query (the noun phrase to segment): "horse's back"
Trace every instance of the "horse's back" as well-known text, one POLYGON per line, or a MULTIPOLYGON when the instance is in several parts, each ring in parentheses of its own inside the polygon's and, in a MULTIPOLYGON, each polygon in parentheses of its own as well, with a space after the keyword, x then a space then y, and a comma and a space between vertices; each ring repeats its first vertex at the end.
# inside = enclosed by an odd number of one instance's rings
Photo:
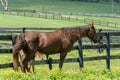
POLYGON ((60 51, 62 44, 61 40, 61 36, 60 31, 56 31, 52 32, 40 33, 39 40, 40 41, 39 46, 39 51, 45 53, 55 53, 60 51))
POLYGON ((38 37, 40 32, 36 32, 35 31, 31 32, 27 32, 23 34, 25 34, 25 39, 29 38, 27 39, 33 39, 38 37))
POLYGON ((70 42, 69 38, 65 35, 64 34, 61 30, 62 29, 57 29, 59 30, 56 30, 52 32, 26 32, 25 35, 25 40, 26 40, 29 47, 30 48, 36 50, 36 48, 39 52, 47 54, 52 53, 52 54, 56 53, 60 53, 61 51, 65 50, 70 47, 72 46, 70 45, 69 47, 70 42))

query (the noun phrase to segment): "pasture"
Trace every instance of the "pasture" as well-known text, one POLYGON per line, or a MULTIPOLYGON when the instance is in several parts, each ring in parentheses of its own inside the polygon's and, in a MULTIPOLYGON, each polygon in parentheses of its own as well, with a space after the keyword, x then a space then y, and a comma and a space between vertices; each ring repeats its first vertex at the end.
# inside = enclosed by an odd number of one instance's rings
POLYGON ((47 26, 55 28, 58 27, 63 27, 72 26, 83 25, 83 24, 76 22, 72 22, 57 20, 52 20, 48 19, 36 18, 28 17, 20 16, 8 15, 0 14, 0 22, 3 22, 1 23, 0 23, 0 27, 14 27, 12 28, 18 27, 22 27, 20 28, 25 27, 49 27, 47 26), (14 20, 16 21, 11 21, 14 20))
MULTIPOLYGON (((40 65, 35 65, 35 73, 31 73, 23 74, 19 68, 19 71, 14 73, 13 68, 9 68, 1 69, 0 67, 0 80, 120 80, 120 59, 112 59, 111 61, 110 59, 111 65, 111 70, 106 69, 106 62, 105 60, 101 60, 85 62, 84 64, 84 68, 81 70, 79 67, 79 63, 75 62, 76 63, 64 63, 62 71, 61 72, 58 68, 58 64, 53 64, 53 70, 50 71, 47 64, 43 65, 39 64, 40 65)), ((48 28, 55 28, 75 26, 82 25, 87 25, 84 23, 69 21, 59 20, 47 19, 31 17, 27 17, 14 15, 4 14, 0 14, 0 27, 4 28, 5 27, 14 28, 18 27, 19 28, 27 27, 48 28)), ((57 11, 63 11, 76 12, 102 13, 111 13, 111 3, 94 3, 88 2, 86 3, 84 2, 64 0, 45 0, 44 5, 44 10, 57 11), (71 7, 72 5, 72 9, 71 7)), ((10 8, 19 9, 29 9, 33 10, 35 9, 39 10, 42 9, 41 5, 42 0, 13 0, 11 1, 9 0, 9 6, 10 8)), ((83 55, 84 57, 97 56, 102 56, 106 55, 106 51, 104 50, 101 54, 97 53, 97 51, 96 49, 92 49, 90 50, 83 50, 83 55)), ((120 19, 118 18, 110 18, 96 17, 82 16, 78 16, 81 18, 87 18, 97 20, 110 21, 108 22, 119 23, 120 21, 120 19)), ((9 54, 10 53, 6 54, 0 54, 0 64, 8 63, 13 62, 11 53, 9 54)), ((66 58, 78 58, 78 51, 74 50, 74 51, 69 52, 66 58)), ((118 49, 111 49, 111 55, 120 55, 120 50, 118 49)), ((99 29, 113 29, 120 30, 120 28, 107 28, 109 27, 95 25, 96 28, 99 29)), ((120 5, 116 3, 115 8, 115 12, 116 14, 120 14, 120 5)), ((58 59, 59 58, 59 54, 55 54, 57 55, 51 55, 50 57, 54 59, 58 59)), ((46 56, 44 55, 43 54, 43 59, 46 60, 46 56)), ((39 60, 37 56, 35 60, 39 60)), ((5 43, 2 41, 0 41, 0 43, 5 43)))
MULTIPOLYGON (((112 12, 112 7, 111 2, 107 3, 101 3, 89 2, 85 2, 74 0, 76 1, 68 0, 34 0, 36 1, 32 0, 11 0, 13 1, 8 1, 9 5, 10 8, 19 9, 28 9, 35 10, 33 9, 42 10, 44 7, 44 10, 57 11, 67 12, 65 11, 70 12, 76 12, 91 13, 102 13, 106 14, 104 13, 111 14, 112 12)), ((119 9, 120 5, 115 3, 114 8, 114 13, 116 14, 120 14, 120 10, 119 9)))

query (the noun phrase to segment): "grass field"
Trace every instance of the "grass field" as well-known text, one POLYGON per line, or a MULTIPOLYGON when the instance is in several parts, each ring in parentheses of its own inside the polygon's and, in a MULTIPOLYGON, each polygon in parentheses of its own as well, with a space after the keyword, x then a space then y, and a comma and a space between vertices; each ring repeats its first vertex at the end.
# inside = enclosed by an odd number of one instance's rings
MULTIPOLYGON (((80 12, 95 13, 107 13, 111 14, 112 12, 112 7, 111 3, 102 3, 88 2, 74 1, 70 0, 8 0, 9 6, 9 8, 20 9, 30 9, 35 10, 33 9, 37 10, 41 10, 42 8, 42 1, 43 1, 44 6, 44 10, 57 11, 61 11, 76 12, 80 12)), ((116 14, 120 14, 120 10, 118 9, 120 9, 120 5, 119 4, 115 4, 114 7, 114 13, 116 14)))
POLYGON ((57 27, 61 27, 74 26, 81 25, 81 23, 76 22, 72 22, 57 20, 47 19, 37 18, 27 17, 21 16, 7 15, 0 14, 0 22, 3 22, 1 23, 0 23, 0 27, 49 27, 47 26, 55 28, 57 27))
MULTIPOLYGON (((105 60, 101 61, 102 60, 96 61, 86 62, 85 61, 83 70, 80 70, 79 67, 79 63, 65 63, 62 71, 59 71, 58 66, 58 64, 53 65, 53 70, 49 71, 48 66, 49 65, 36 65, 35 68, 35 72, 37 73, 33 74, 34 73, 30 74, 31 73, 23 74, 19 69, 19 72, 14 72, 12 68, 2 69, 0 69, 0 80, 119 80, 120 78, 120 64, 119 60, 115 59, 117 60, 111 60, 111 70, 107 70, 106 67, 106 62, 105 60)), ((31 27, 57 27, 70 26, 81 25, 85 25, 80 23, 68 21, 58 20, 45 19, 37 18, 28 17, 18 16, 4 14, 0 14, 0 21, 3 23, 0 23, 0 26, 3 27, 24 27, 22 26, 31 27)), ((0 64, 2 64, 12 62, 12 55, 10 54, 0 54, 0 64)), ((105 55, 105 51, 101 54, 97 54, 96 50, 85 50, 84 53, 84 57, 93 56, 100 56, 105 55)), ((73 51, 68 54, 67 58, 78 57, 78 53, 77 51, 73 51)), ((118 55, 120 51, 118 50, 110 52, 113 55, 118 55)), ((58 54, 50 56, 50 57, 55 58, 59 58, 59 54, 58 54)), ((44 58, 45 60, 45 56, 43 54, 44 58)), ((95 27, 99 28, 98 26, 95 27)), ((112 18, 111 21, 113 21, 112 18)))
MULTIPOLYGON (((35 68, 35 73, 29 74, 31 73, 23 74, 19 69, 19 72, 14 72, 12 68, 2 69, 0 69, 0 80, 22 80, 20 79, 25 80, 69 80, 67 79, 72 80, 119 80, 120 78, 120 67, 119 63, 120 64, 119 60, 115 59, 117 60, 111 60, 111 70, 107 70, 106 68, 106 64, 105 60, 100 60, 96 61, 86 62, 84 63, 84 67, 81 71, 79 68, 79 63, 65 63, 63 66, 63 67, 62 71, 59 71, 58 66, 58 64, 53 65, 53 70, 49 71, 48 66, 49 65, 36 65, 35 68)), ((9 54, 2 54, 0 57, 0 64, 5 63, 13 62, 12 61, 12 57, 9 57, 13 55, 9 54), (4 57, 4 61, 3 59, 4 57)), ((86 50, 82 51, 84 52, 84 57, 93 56, 100 56, 105 55, 105 52, 101 53, 103 54, 98 54, 97 55, 96 50, 86 50)), ((67 56, 67 58, 73 57, 77 57, 78 56, 78 52, 77 51, 74 51, 70 52, 67 56)), ((119 54, 119 51, 114 52, 114 50, 112 51, 111 52, 112 55, 115 55, 119 54)), ((50 57, 54 58, 58 58, 59 56, 59 54, 55 54, 57 55, 51 55, 50 57)), ((45 60, 45 56, 43 54, 43 56, 45 60)))
MULTIPOLYGON (((53 19, 55 20, 51 19, 38 18, 32 17, 17 16, 15 15, 1 14, 0 15, 0 21, 3 23, 0 23, 0 27, 48 27, 55 28, 66 27, 70 27, 84 25, 88 25, 82 22, 70 21, 61 20, 53 19), (14 20, 16 21, 13 21, 14 20)), ((97 17, 82 16, 78 17, 81 19, 87 18, 88 19, 99 20, 107 22, 115 23, 119 24, 120 20, 120 19, 116 18, 111 18, 97 17)), ((105 29, 116 29, 118 30, 119 28, 110 27, 95 25, 96 28, 105 29)))

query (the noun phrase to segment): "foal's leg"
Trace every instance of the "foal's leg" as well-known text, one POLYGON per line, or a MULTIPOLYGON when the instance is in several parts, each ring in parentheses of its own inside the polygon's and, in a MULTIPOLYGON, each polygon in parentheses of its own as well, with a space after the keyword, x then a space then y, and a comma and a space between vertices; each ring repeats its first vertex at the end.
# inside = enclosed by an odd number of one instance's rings
MULTIPOLYGON (((25 70, 23 69, 25 68, 21 67, 25 65, 22 65, 23 59, 24 61, 25 53, 24 54, 23 50, 20 50, 19 52, 20 56, 20 62, 21 70, 25 70)), ((31 64, 30 66, 30 62, 29 60, 26 70, 27 68, 27 72, 30 72, 31 64)))
POLYGON ((22 72, 25 73, 26 73, 26 69, 28 69, 28 64, 27 57, 24 57, 23 61, 22 62, 22 72))
POLYGON ((35 70, 34 66, 35 58, 34 57, 31 61, 32 67, 33 74, 34 72, 34 68, 35 70))
POLYGON ((22 67, 22 72, 24 72, 25 73, 27 69, 27 72, 31 72, 30 71, 31 66, 30 61, 27 60, 27 57, 23 58, 23 59, 21 67, 22 67))
POLYGON ((67 54, 66 52, 62 52, 61 54, 60 52, 60 58, 59 67, 61 71, 63 64, 65 58, 67 54))
POLYGON ((28 62, 27 71, 28 72, 32 73, 31 72, 30 70, 31 68, 32 65, 32 70, 34 74, 34 66, 35 58, 33 59, 28 62))
POLYGON ((31 67, 30 61, 28 61, 27 70, 27 72, 32 72, 30 71, 31 67))
MULTIPOLYGON (((35 69, 34 65, 35 61, 35 56, 31 61, 32 68, 33 74, 35 69)), ((35 55, 39 57, 41 59, 43 59, 42 54, 40 52, 36 51, 35 55)))
POLYGON ((29 51, 28 53, 27 49, 23 49, 23 51, 24 55, 22 56, 24 56, 22 60, 22 72, 25 73, 26 71, 27 70, 28 70, 29 58, 29 51))
POLYGON ((20 67, 22 71, 22 62, 25 56, 24 52, 22 51, 24 50, 20 50, 19 52, 20 60, 20 67))
POLYGON ((30 72, 31 65, 32 65, 32 70, 34 73, 34 68, 35 56, 35 51, 30 51, 29 54, 29 59, 28 57, 29 62, 28 63, 27 72, 30 72), (31 61, 31 64, 30 63, 31 61))

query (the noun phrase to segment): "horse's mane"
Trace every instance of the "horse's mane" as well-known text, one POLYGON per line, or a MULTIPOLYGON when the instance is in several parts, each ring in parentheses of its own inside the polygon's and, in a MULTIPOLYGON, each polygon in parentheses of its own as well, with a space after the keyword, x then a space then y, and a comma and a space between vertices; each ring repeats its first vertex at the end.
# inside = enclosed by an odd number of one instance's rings
POLYGON ((84 25, 86 26, 81 26, 69 27, 60 28, 60 29, 64 35, 65 34, 67 36, 71 37, 71 36, 79 34, 81 30, 84 31, 86 31, 84 30, 88 28, 88 25, 84 25))

